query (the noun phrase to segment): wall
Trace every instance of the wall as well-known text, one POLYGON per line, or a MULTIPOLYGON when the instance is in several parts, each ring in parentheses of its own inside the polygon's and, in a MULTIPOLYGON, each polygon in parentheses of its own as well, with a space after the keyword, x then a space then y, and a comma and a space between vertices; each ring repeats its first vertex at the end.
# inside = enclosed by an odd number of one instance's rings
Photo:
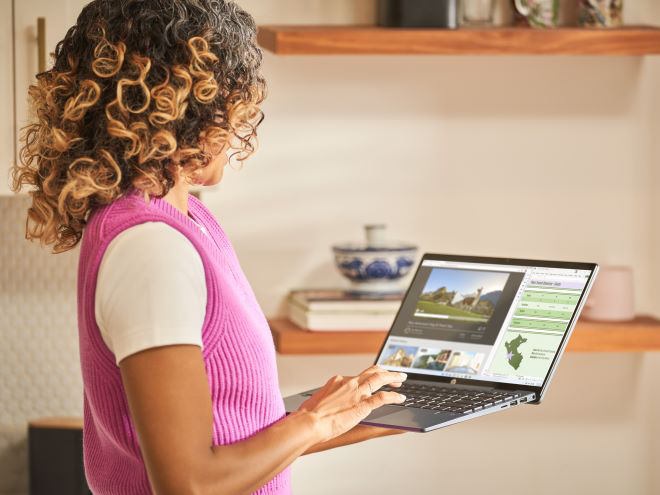
MULTIPOLYGON (((657 165, 660 155, 652 133, 660 129, 660 103, 654 90, 660 77, 654 58, 611 57, 277 57, 266 54, 264 69, 270 88, 259 153, 240 171, 229 170, 218 188, 203 195, 230 236, 266 314, 281 312, 281 299, 291 287, 343 284, 332 264, 330 245, 343 240, 359 240, 364 222, 386 221, 393 237, 416 242, 425 251, 590 260, 634 266, 638 311, 658 314, 660 266, 657 223, 660 212, 657 165)), ((426 435, 403 435, 300 459, 294 470, 296 493, 390 493, 403 490, 527 493, 532 485, 538 493, 659 493, 660 432, 653 419, 660 414, 658 400, 648 396, 660 371, 658 355, 570 354, 565 357, 544 406, 519 409, 426 435)), ((53 256, 21 238, 27 199, 0 199, 0 336, 0 495, 26 493, 25 420, 43 415, 81 415, 82 399, 78 364, 75 310, 76 253, 53 256)), ((373 18, 373 1, 246 0, 242 3, 263 23, 367 22, 373 18)), ((311 387, 335 373, 351 374, 370 364, 370 356, 278 357, 283 394, 311 387)), ((658 6, 649 0, 626 3, 628 21, 660 21, 658 6)))
POLYGON ((75 288, 78 250, 57 255, 53 255, 24 239, 25 213, 30 203, 27 197, 16 198, 0 197, 0 314, 0 495, 23 494, 27 492, 27 447, 26 436, 27 420, 47 416, 82 416, 82 383, 78 353, 78 347, 75 288))
MULTIPOLYGON (((650 180, 650 193, 652 198, 652 238, 651 243, 653 255, 649 269, 650 273, 654 280, 658 280, 660 276, 660 227, 660 142, 656 137, 660 127, 660 95, 657 90, 660 79, 660 62, 657 58, 648 64, 654 89, 651 93, 649 108, 649 115, 651 134, 650 139, 652 143, 652 172, 650 180)), ((649 433, 650 489, 651 493, 660 493, 660 470, 656 469, 660 461, 660 426, 657 420, 660 415, 660 399, 656 393, 649 397, 649 422, 649 433)), ((646 374, 653 390, 657 390, 657 380, 660 375, 660 360, 647 358, 647 367, 646 374)), ((660 4, 654 1, 651 10, 654 19, 660 19, 660 4)), ((660 300, 660 286, 655 285, 652 295, 656 301, 660 300)))
POLYGON ((653 311, 645 267, 649 261, 649 147, 640 81, 643 61, 639 58, 576 58, 510 57, 499 58, 377 57, 278 58, 268 55, 265 69, 270 81, 270 99, 266 106, 259 154, 238 173, 229 170, 218 191, 204 196, 230 233, 268 314, 275 311, 278 299, 291 286, 342 282, 333 269, 329 248, 335 242, 360 239, 363 223, 381 221, 389 224, 392 236, 416 242, 422 251, 449 252, 584 260, 628 264, 635 268, 639 311, 653 311))
MULTIPOLYGON (((233 239, 267 314, 278 310, 279 299, 292 285, 337 284, 343 282, 333 269, 329 248, 335 242, 360 239, 363 223, 377 221, 388 222, 393 237, 415 241, 421 249, 430 251, 593 260, 604 263, 629 264, 635 268, 639 312, 655 311, 648 272, 651 221, 649 185, 651 143, 648 104, 652 76, 647 69, 648 57, 342 57, 277 57, 266 53, 264 70, 270 87, 261 134, 261 150, 238 174, 230 170, 216 192, 205 193, 205 201, 215 210, 233 239)), ((294 22, 365 22, 361 6, 355 19, 347 12, 336 14, 345 3, 289 2, 281 10, 272 8, 281 2, 244 2, 261 23, 294 22)), ((644 19, 645 11, 630 9, 634 19, 644 19)))

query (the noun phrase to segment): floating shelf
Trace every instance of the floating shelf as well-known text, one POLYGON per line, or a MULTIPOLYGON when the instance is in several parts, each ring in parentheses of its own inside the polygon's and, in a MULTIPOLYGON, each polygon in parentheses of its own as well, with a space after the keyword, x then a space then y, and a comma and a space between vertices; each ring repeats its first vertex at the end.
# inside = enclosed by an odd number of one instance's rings
POLYGON ((63 429, 82 429, 83 425, 83 419, 78 417, 49 417, 45 418, 42 418, 29 421, 28 425, 32 428, 63 429))
POLYGON ((513 27, 470 29, 408 29, 367 26, 260 26, 258 36, 259 44, 265 49, 279 55, 434 55, 645 55, 660 54, 660 28, 649 26, 630 26, 613 29, 560 28, 550 29, 540 29, 513 27))
MULTIPOLYGON (((639 352, 660 351, 660 321, 649 317, 640 317, 631 322, 619 323, 600 323, 582 320, 578 322, 569 343, 568 351, 581 352, 639 352)), ((280 354, 373 354, 377 353, 385 338, 387 332, 311 332, 298 327, 285 318, 278 318, 269 320, 276 348, 280 354)))

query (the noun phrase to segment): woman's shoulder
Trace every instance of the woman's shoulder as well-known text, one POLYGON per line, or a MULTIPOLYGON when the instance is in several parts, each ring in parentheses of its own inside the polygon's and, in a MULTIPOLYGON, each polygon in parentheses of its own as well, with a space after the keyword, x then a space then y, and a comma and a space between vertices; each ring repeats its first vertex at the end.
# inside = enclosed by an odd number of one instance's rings
POLYGON ((148 348, 175 343, 201 344, 201 330, 205 312, 206 300, 205 274, 202 261, 197 251, 186 237, 174 228, 163 222, 144 222, 126 229, 114 238, 103 255, 97 279, 95 298, 95 317, 104 340, 115 355, 116 363, 128 355, 148 348))
POLYGON ((197 252, 190 240, 181 232, 169 224, 163 221, 153 220, 149 220, 131 226, 123 230, 113 238, 108 248, 118 246, 122 246, 128 251, 137 251, 154 250, 161 248, 163 251, 173 251, 191 253, 197 255, 197 252), (166 246, 168 249, 162 249, 166 246))
POLYGON ((85 237, 91 238, 89 242, 96 244, 107 244, 124 231, 146 223, 152 223, 151 227, 137 230, 145 234, 155 232, 166 232, 186 229, 185 225, 181 225, 171 213, 155 206, 153 201, 148 201, 138 194, 129 192, 107 204, 96 207, 90 216, 84 233, 85 237), (161 226, 153 226, 158 222, 161 226))
POLYGON ((157 277, 152 280, 159 280, 163 275, 175 270, 186 273, 196 280, 204 281, 204 271, 202 259, 197 250, 185 235, 166 223, 158 221, 148 221, 130 227, 124 230, 112 239, 103 254, 100 267, 100 272, 121 273, 129 274, 134 271, 140 271, 144 276, 145 272, 150 275, 161 274, 157 277))
POLYGON ((126 226, 139 223, 144 213, 149 214, 148 206, 142 199, 143 205, 140 204, 140 199, 133 195, 123 195, 108 203, 99 205, 92 209, 87 222, 84 233, 85 237, 97 236, 102 237, 109 231, 113 230, 119 225, 127 224, 126 226))

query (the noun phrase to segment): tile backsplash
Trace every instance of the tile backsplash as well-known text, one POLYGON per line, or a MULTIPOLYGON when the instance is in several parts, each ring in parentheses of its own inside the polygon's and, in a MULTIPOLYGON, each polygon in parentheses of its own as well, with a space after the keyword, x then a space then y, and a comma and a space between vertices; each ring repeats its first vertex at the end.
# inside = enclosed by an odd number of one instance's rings
POLYGON ((78 249, 55 255, 38 243, 26 241, 24 231, 26 212, 32 200, 26 196, 0 198, 0 315, 0 495, 22 495, 28 493, 27 446, 27 423, 30 419, 48 416, 82 416, 82 382, 79 363, 76 308, 76 285, 78 249))

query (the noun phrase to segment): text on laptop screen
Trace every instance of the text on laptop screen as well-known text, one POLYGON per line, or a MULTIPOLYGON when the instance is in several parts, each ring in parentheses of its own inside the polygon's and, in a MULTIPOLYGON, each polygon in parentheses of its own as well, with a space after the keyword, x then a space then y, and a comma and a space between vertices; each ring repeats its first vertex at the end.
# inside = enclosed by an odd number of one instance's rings
POLYGON ((591 274, 591 270, 521 266, 429 260, 425 260, 419 269, 378 359, 378 364, 387 369, 423 374, 536 386, 543 384, 591 274))

